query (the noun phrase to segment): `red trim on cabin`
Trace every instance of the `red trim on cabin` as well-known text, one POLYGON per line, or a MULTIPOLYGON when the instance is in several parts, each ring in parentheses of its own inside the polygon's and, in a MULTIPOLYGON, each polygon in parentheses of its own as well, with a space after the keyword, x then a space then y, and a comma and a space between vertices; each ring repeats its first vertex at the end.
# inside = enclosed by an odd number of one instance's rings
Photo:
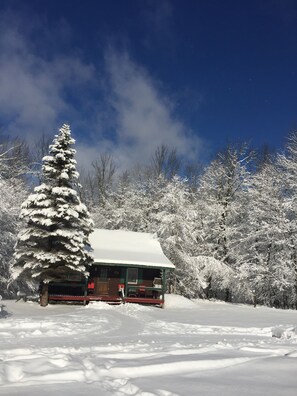
POLYGON ((131 303, 152 304, 156 305, 163 304, 164 304, 164 300, 160 299, 149 298, 133 297, 125 297, 123 300, 124 302, 131 303))
POLYGON ((95 296, 91 295, 87 296, 81 296, 63 295, 49 295, 49 301, 112 301, 116 302, 117 301, 122 301, 120 297, 114 296, 95 296))
POLYGON ((49 301, 82 301, 80 302, 89 301, 101 301, 111 303, 139 303, 143 304, 164 305, 164 299, 152 298, 130 297, 121 298, 117 296, 96 296, 92 295, 86 296, 81 296, 61 295, 49 295, 49 301))

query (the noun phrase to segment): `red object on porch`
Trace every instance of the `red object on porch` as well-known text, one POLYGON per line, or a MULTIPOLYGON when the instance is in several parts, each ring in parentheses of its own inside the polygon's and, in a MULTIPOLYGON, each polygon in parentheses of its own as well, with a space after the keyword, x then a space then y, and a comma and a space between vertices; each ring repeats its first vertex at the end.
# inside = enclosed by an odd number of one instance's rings
POLYGON ((95 284, 93 280, 92 280, 88 282, 87 288, 90 289, 94 289, 95 288, 95 284))
POLYGON ((118 291, 120 292, 124 291, 124 289, 125 285, 123 284, 118 284, 118 291))
POLYGON ((138 297, 144 296, 145 298, 146 294, 146 289, 145 285, 141 284, 138 288, 138 297))

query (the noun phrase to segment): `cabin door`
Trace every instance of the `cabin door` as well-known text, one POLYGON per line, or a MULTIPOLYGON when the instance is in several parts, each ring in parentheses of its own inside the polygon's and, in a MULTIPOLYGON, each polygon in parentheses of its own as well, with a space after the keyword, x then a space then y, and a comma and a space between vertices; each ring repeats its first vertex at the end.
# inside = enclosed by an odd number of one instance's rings
POLYGON ((108 268, 103 268, 105 267, 101 268, 100 267, 99 276, 100 277, 96 277, 95 282, 95 295, 108 295, 109 293, 109 273, 108 268))

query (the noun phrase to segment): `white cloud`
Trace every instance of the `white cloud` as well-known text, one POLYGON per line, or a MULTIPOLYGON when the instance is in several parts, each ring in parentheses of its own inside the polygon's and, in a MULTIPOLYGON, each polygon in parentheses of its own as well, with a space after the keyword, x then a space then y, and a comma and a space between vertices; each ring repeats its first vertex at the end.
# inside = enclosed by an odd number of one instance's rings
POLYGON ((114 147, 114 154, 122 164, 127 165, 133 163, 139 163, 148 162, 156 148, 162 144, 177 149, 178 153, 192 159, 196 156, 200 149, 201 145, 199 138, 195 137, 187 127, 179 120, 174 117, 174 106, 165 95, 162 95, 158 86, 143 68, 132 62, 127 53, 121 54, 111 50, 106 57, 106 65, 109 75, 111 89, 109 99, 113 108, 115 117, 116 143, 114 147))
POLYGON ((175 52, 175 48, 178 37, 176 37, 174 25, 175 24, 174 17, 175 13, 173 3, 168 0, 157 1, 143 0, 143 7, 141 7, 141 11, 142 23, 145 28, 145 30, 142 41, 148 51, 155 51, 156 46, 166 49, 167 56, 172 56, 175 52))
POLYGON ((162 91, 162 87, 151 77, 147 71, 129 58, 128 54, 110 50, 105 57, 105 70, 100 70, 93 65, 83 61, 79 51, 66 45, 67 50, 59 53, 53 45, 60 35, 62 40, 71 41, 71 29, 63 23, 60 34, 58 25, 53 33, 46 26, 33 18, 30 22, 30 29, 25 29, 26 20, 20 16, 16 17, 10 14, 0 16, 0 125, 7 134, 23 136, 30 142, 39 137, 42 132, 55 133, 62 122, 66 121, 70 123, 74 134, 77 138, 78 162, 86 167, 103 152, 110 152, 121 169, 126 169, 137 163, 143 164, 148 163, 157 147, 164 144, 177 149, 180 154, 190 158, 196 157, 201 145, 199 139, 191 134, 183 122, 175 117, 174 105, 162 91), (47 44, 50 48, 47 53, 47 44))
MULTIPOLYGON (((5 14, 0 20, 0 112, 2 127, 7 134, 24 136, 30 141, 42 132, 55 131, 60 120, 73 114, 74 110, 65 98, 65 92, 88 82, 94 80, 94 66, 83 63, 77 56, 67 55, 55 55, 48 58, 34 47, 30 35, 35 34, 33 27, 30 33, 21 28, 25 21, 12 18, 11 13, 9 18, 5 14)), ((38 33, 46 38, 47 32, 41 30, 38 25, 38 33)), ((34 25, 34 20, 30 22, 34 25)))

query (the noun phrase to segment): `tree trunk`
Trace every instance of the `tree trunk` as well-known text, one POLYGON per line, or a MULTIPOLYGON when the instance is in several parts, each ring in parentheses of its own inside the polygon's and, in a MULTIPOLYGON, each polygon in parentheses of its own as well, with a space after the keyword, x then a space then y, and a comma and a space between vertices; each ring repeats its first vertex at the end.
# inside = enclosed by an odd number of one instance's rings
POLYGON ((208 285, 207 286, 205 290, 205 294, 207 299, 210 299, 212 296, 212 276, 209 276, 207 280, 208 285))
POLYGON ((40 298, 40 306, 44 307, 48 305, 48 283, 42 283, 40 298))
POLYGON ((229 288, 226 288, 225 293, 225 302, 231 302, 231 293, 229 288))

